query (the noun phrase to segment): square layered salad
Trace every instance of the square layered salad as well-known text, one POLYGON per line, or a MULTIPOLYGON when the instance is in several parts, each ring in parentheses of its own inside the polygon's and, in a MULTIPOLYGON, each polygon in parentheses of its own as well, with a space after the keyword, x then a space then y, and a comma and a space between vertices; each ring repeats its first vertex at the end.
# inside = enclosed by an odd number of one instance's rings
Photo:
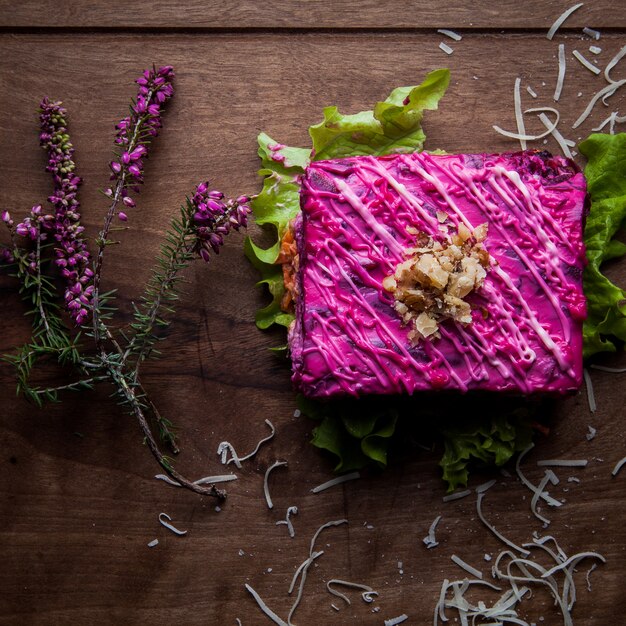
POLYGON ((582 324, 586 311, 582 285, 584 261, 583 226, 586 202, 586 184, 582 173, 572 161, 543 152, 528 151, 510 154, 437 155, 418 153, 379 157, 363 156, 310 163, 302 180, 301 213, 292 225, 296 254, 289 289, 295 303, 295 320, 288 335, 295 387, 306 395, 315 398, 409 393, 443 389, 465 392, 472 390, 523 393, 566 393, 578 389, 582 380, 582 324))

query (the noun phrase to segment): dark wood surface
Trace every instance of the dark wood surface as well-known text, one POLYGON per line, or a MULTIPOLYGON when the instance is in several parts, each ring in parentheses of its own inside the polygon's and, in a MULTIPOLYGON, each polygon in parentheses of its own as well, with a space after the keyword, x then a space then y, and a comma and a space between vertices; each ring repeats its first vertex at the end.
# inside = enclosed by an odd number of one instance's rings
MULTIPOLYGON (((187 274, 186 292, 160 359, 145 368, 145 382, 158 406, 179 428, 182 452, 176 466, 193 477, 224 472, 215 450, 223 439, 245 452, 267 433, 265 418, 276 424, 276 438, 241 469, 219 512, 215 502, 153 480, 159 469, 142 443, 139 427, 117 407, 105 387, 38 410, 15 396, 11 370, 0 364, 0 624, 235 624, 238 617, 244 625, 269 623, 243 587, 247 582, 285 619, 293 600, 286 594, 294 571, 307 555, 312 534, 325 521, 347 518, 350 524, 327 530, 318 543, 326 552, 310 571, 295 624, 377 624, 406 612, 409 624, 429 624, 443 579, 463 578, 463 572, 449 560, 453 553, 488 573, 483 556, 503 548, 476 517, 475 496, 446 504, 437 461, 441 452, 419 450, 388 468, 315 496, 310 488, 332 477, 332 462, 308 444, 313 423, 297 417, 287 366, 267 351, 280 338, 254 328, 254 312, 265 299, 255 287, 256 276, 242 255, 242 236, 234 235, 211 265, 195 264, 187 274), (375 605, 366 605, 353 593, 350 607, 327 593, 324 582, 334 577, 368 584, 380 593, 375 605), (269 511, 263 497, 263 472, 277 459, 289 461, 270 478, 275 509, 269 511), (441 515, 437 549, 427 551, 421 542, 435 516, 441 515), (293 540, 277 522, 292 505, 298 506, 293 540), (177 538, 157 523, 162 510, 189 534, 177 538)), ((49 195, 49 181, 37 140, 35 108, 43 94, 63 99, 69 111, 78 167, 86 182, 81 193, 87 232, 96 234, 106 207, 96 189, 106 185, 113 126, 125 113, 135 78, 146 65, 169 63, 177 69, 176 94, 146 169, 146 184, 119 246, 108 253, 104 275, 107 287, 118 287, 122 322, 140 291, 169 218, 196 183, 207 177, 230 194, 257 191, 256 135, 261 129, 288 145, 305 144, 307 126, 319 120, 323 106, 336 103, 345 113, 366 109, 396 86, 418 83, 431 68, 450 66, 453 81, 439 111, 425 116, 429 147, 456 151, 515 150, 516 143, 493 132, 493 123, 513 131, 513 84, 522 76, 524 106, 554 106, 557 43, 567 44, 568 70, 560 109, 562 133, 577 142, 613 110, 626 111, 626 98, 621 91, 576 131, 570 128, 594 92, 605 85, 570 56, 574 47, 594 59, 580 30, 585 25, 602 29, 600 68, 626 43, 624 9, 604 0, 580 8, 551 43, 544 34, 568 2, 492 3, 371 3, 143 3, 0 3, 0 160, 3 176, 0 205, 20 215, 49 195), (434 32, 437 27, 457 28, 464 38, 457 44, 434 32), (442 40, 455 50, 450 57, 437 48, 442 40), (524 90, 529 83, 540 96, 534 101, 524 90)), ((611 468, 626 452, 624 428, 625 378, 591 370, 599 409, 592 416, 583 391, 558 403, 549 419, 553 429, 528 457, 527 474, 537 483, 544 472, 534 464, 541 458, 588 458, 586 469, 562 469, 555 493, 567 503, 551 511, 551 529, 566 551, 599 550, 608 560, 591 575, 592 591, 587 592, 584 564, 577 573, 579 599, 573 614, 577 625, 619 624, 626 613, 622 582, 626 552, 624 473, 611 479, 611 468), (589 424, 598 430, 592 442, 586 439, 589 424)), ((530 512, 531 493, 514 477, 496 475, 498 482, 485 496, 484 512, 506 536, 521 543, 543 528, 530 512)), ((0 353, 10 352, 28 338, 28 320, 10 279, 0 277, 0 353)), ((549 626, 563 623, 547 596, 537 591, 524 615, 549 626)), ((612 277, 626 284, 624 262, 611 266, 612 277)), ((484 472, 472 478, 471 487, 492 476, 484 472)), ((624 366, 623 354, 604 361, 624 366)))

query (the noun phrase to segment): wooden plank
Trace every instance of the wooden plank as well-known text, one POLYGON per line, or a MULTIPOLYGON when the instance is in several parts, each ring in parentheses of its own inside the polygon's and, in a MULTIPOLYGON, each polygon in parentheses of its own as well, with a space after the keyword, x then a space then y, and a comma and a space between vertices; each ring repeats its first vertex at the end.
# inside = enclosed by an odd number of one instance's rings
MULTIPOLYGON (((236 234, 208 267, 198 264, 187 273, 188 286, 161 360, 147 366, 144 379, 158 405, 180 428, 183 452, 176 466, 193 477, 224 472, 215 451, 224 439, 246 452, 268 431, 262 420, 270 418, 277 428, 276 438, 242 469, 219 513, 213 502, 153 480, 159 470, 142 444, 139 429, 108 396, 110 388, 65 397, 63 403, 38 411, 13 396, 13 382, 6 364, 0 364, 0 464, 1 623, 176 623, 267 623, 243 586, 248 582, 285 620, 294 599, 286 593, 294 571, 307 555, 312 534, 325 521, 347 517, 350 524, 325 531, 318 544, 325 552, 311 571, 294 623, 381 624, 383 620, 407 612, 410 624, 430 623, 442 580, 465 576, 449 559, 455 553, 488 575, 484 554, 496 555, 503 548, 475 517, 475 496, 445 505, 437 463, 442 450, 404 452, 389 470, 314 496, 309 489, 331 477, 333 463, 308 444, 313 423, 293 416, 296 407, 287 367, 266 349, 281 339, 256 331, 252 319, 263 299, 255 288, 256 275, 241 256, 242 237, 236 234), (369 584, 381 594, 374 605, 364 604, 355 593, 349 607, 327 593, 324 582, 333 577, 369 584), (290 466, 273 474, 271 487, 276 509, 268 510, 262 495, 263 472, 275 459, 286 459, 290 466), (189 535, 175 538, 157 523, 158 512, 166 511, 189 535), (291 505, 298 505, 294 540, 277 523, 291 505), (438 548, 428 551, 420 542, 439 513, 438 548), (146 546, 154 537, 161 541, 155 549, 146 546)), ((512 88, 518 74, 540 94, 536 101, 524 92, 524 106, 553 104, 557 44, 539 35, 471 34, 455 45, 451 57, 440 52, 438 34, 369 33, 141 35, 105 34, 0 35, 0 111, 0 158, 4 173, 0 206, 24 210, 50 193, 42 153, 37 146, 35 106, 43 94, 63 98, 69 110, 80 172, 86 179, 82 194, 86 227, 92 236, 100 224, 104 204, 96 189, 106 185, 113 124, 124 114, 136 74, 150 63, 171 63, 177 68, 177 93, 147 167, 147 183, 118 248, 110 250, 105 272, 106 285, 119 287, 123 322, 146 276, 169 217, 196 182, 208 177, 231 194, 258 190, 255 136, 262 129, 288 144, 305 144, 307 125, 319 120, 322 107, 333 102, 347 113, 367 108, 397 85, 417 83, 426 71, 445 64, 452 69, 453 83, 439 110, 426 115, 428 145, 455 151, 517 150, 517 144, 494 133, 493 123, 513 130, 512 88), (306 59, 306 71, 294 68, 293 59, 306 59)), ((587 593, 584 563, 576 575, 579 597, 574 614, 576 622, 592 625, 617 623, 626 610, 620 582, 625 548, 623 474, 612 480, 609 473, 626 448, 622 414, 626 393, 622 378, 592 371, 599 409, 590 416, 582 393, 555 404, 550 437, 540 439, 525 468, 535 484, 543 474, 534 461, 550 457, 590 459, 586 470, 559 470, 561 484, 552 491, 567 504, 546 512, 553 521, 549 529, 569 553, 585 549, 599 550, 608 561, 591 575, 593 593, 587 593), (586 441, 587 425, 598 428, 596 439, 586 441)), ((585 51, 582 38, 567 38, 568 72, 560 108, 563 133, 577 141, 614 108, 624 109, 623 91, 574 133, 570 127, 592 94, 605 83, 568 57, 573 46, 585 51)), ((485 516, 517 543, 530 540, 532 531, 545 532, 529 513, 530 493, 513 478, 500 479, 484 500, 485 516)), ((24 340, 27 331, 17 297, 8 295, 10 280, 0 279, 0 348, 4 352, 24 340)), ((529 620, 561 623, 547 595, 537 592, 523 613, 529 620)), ((624 35, 603 35, 601 61, 604 65, 624 43, 624 35)), ((626 282, 624 262, 613 267, 615 279, 626 282)), ((492 476, 478 473, 472 487, 492 476)))
MULTIPOLYGON (((19 3, 0 0, 0 27, 39 28, 107 28, 118 29, 141 28, 236 29, 278 28, 312 29, 390 29, 395 28, 418 29, 452 28, 497 30, 502 28, 547 30, 562 12, 577 3, 566 0, 549 3, 533 0, 523 3, 506 0, 496 4, 487 2, 469 3, 460 0, 431 2, 419 0, 408 5, 401 0, 390 0, 382 3, 374 0, 362 0, 356 4, 347 0, 307 2, 293 2, 289 0, 270 0, 264 3, 227 1, 208 3, 198 0, 189 0, 183 5, 157 0, 147 3, 131 3, 115 0, 105 3, 95 3, 84 0, 73 2, 54 2, 50 0, 24 0, 19 3)), ((585 26, 613 29, 625 26, 623 12, 615 11, 615 6, 607 0, 587 3, 567 20, 567 28, 579 30, 585 26)))

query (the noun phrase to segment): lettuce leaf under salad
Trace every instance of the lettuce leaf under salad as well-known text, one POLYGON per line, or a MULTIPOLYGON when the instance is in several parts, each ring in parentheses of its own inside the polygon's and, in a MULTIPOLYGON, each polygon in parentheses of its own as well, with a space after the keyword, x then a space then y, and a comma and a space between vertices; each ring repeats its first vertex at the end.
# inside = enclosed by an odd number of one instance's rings
MULTIPOLYGON (((260 285, 267 285, 272 298, 271 303, 256 313, 256 325, 263 330, 275 325, 288 327, 294 316, 281 310, 280 304, 284 294, 282 266, 277 263, 281 242, 290 222, 299 212, 299 178, 310 161, 341 157, 423 151, 426 137, 421 125, 424 111, 436 109, 449 84, 449 69, 438 69, 428 74, 421 85, 395 88, 385 100, 376 104, 372 110, 344 116, 335 106, 325 107, 322 122, 308 128, 312 143, 310 148, 297 148, 281 145, 263 132, 258 138, 263 187, 251 204, 257 225, 270 225, 275 242, 269 248, 261 248, 248 237, 244 244, 245 254, 261 275, 260 285)), ((313 432, 312 444, 331 453, 337 458, 336 472, 345 472, 369 466, 386 467, 389 448, 395 441, 418 440, 425 424, 439 423, 437 436, 443 440, 444 453, 440 462, 449 491, 467 485, 469 465, 502 466, 531 442, 536 423, 537 405, 528 403, 523 407, 499 410, 477 419, 450 420, 428 419, 423 408, 410 398, 370 399, 365 403, 354 399, 322 403, 299 397, 298 403, 302 413, 320 422, 313 432)), ((626 245, 614 237, 626 224, 626 135, 594 134, 580 145, 580 151, 589 159, 585 170, 591 201, 591 210, 586 222, 585 237, 589 262, 584 274, 584 288, 588 301, 588 317, 584 326, 584 357, 588 358, 600 352, 613 352, 626 342, 626 292, 602 275, 601 264, 626 254, 626 245)))

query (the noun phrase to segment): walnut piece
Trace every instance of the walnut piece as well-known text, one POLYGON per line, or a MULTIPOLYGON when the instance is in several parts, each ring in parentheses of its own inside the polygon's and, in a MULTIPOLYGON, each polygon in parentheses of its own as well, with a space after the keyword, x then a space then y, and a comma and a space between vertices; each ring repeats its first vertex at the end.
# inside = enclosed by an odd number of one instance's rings
POLYGON ((407 259, 396 266, 394 274, 386 276, 382 283, 384 289, 394 295, 394 310, 401 317, 403 324, 412 326, 408 335, 411 342, 416 345, 421 339, 439 337, 439 323, 446 319, 451 319, 464 324, 472 323, 472 308, 464 298, 482 286, 491 262, 489 254, 482 243, 487 238, 488 224, 482 224, 471 231, 462 221, 457 228, 457 232, 445 237, 443 241, 437 241, 425 234, 415 230, 409 231, 416 236, 416 247, 405 250, 407 259))

